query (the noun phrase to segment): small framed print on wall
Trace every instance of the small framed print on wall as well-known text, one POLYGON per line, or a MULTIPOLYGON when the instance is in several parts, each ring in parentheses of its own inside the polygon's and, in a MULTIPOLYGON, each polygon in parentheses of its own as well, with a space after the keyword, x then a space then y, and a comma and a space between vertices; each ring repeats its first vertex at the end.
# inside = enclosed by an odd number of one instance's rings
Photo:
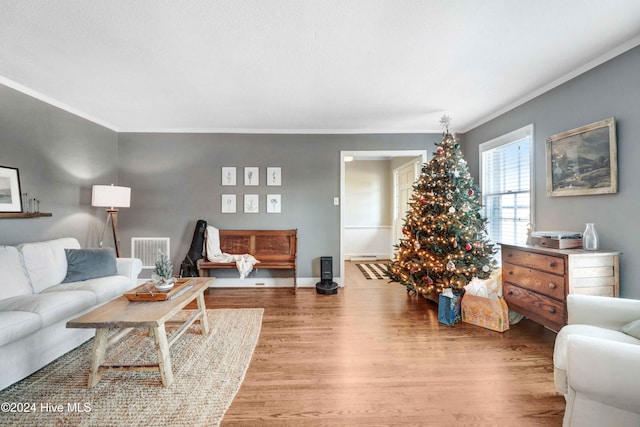
POLYGON ((244 197, 244 213, 259 213, 259 198, 258 194, 245 194, 244 197))
POLYGON ((221 197, 221 213, 236 213, 236 194, 222 194, 221 197))
POLYGON ((259 168, 257 167, 245 167, 244 170, 244 185, 247 186, 258 186, 259 184, 259 168))
POLYGON ((236 184, 236 167, 222 167, 222 181, 221 181, 223 186, 235 186, 236 184))
POLYGON ((266 199, 266 209, 267 213, 281 213, 281 195, 279 194, 267 194, 266 199))
POLYGON ((0 212, 22 212, 22 200, 18 169, 9 167, 0 166, 0 212))
POLYGON ((281 186, 281 167, 267 167, 267 177, 266 175, 267 180, 266 185, 269 186, 281 186))

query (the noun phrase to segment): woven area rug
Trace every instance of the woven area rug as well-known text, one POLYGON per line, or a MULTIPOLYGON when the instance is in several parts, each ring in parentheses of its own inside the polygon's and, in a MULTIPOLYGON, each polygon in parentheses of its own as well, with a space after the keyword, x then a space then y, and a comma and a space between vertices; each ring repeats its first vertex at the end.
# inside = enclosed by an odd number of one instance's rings
POLYGON ((382 263, 356 263, 356 265, 366 279, 386 279, 385 273, 387 272, 387 265, 382 263))
MULTIPOLYGON (((8 413, 3 409, 0 419, 0 425, 25 426, 218 426, 240 388, 260 334, 263 308, 251 309, 225 309, 207 310, 211 333, 204 338, 198 325, 193 326, 170 348, 174 382, 168 389, 162 386, 159 372, 106 372, 99 383, 92 389, 87 388, 93 339, 63 356, 27 378, 0 392, 0 402, 15 402, 24 413, 8 413)), ((106 363, 157 363, 157 353, 152 339, 141 330, 135 330, 108 350, 106 363)))

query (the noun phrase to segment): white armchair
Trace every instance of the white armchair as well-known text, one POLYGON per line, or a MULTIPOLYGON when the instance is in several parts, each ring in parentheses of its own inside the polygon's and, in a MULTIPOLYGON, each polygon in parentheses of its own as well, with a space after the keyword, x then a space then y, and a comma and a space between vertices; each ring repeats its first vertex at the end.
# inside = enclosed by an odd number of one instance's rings
POLYGON ((564 395, 567 402, 564 419, 564 426, 600 426, 604 425, 627 426, 640 426, 640 340, 618 330, 623 326, 640 318, 640 300, 635 300, 585 295, 569 294, 567 298, 568 324, 560 330, 556 338, 553 358, 554 362, 554 377, 556 388, 564 395))

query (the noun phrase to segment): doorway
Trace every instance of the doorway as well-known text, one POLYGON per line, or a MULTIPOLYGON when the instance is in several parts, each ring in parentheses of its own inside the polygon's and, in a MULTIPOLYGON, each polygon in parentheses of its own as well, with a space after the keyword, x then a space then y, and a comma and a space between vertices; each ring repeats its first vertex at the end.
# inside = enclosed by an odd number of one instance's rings
MULTIPOLYGON (((340 284, 344 286, 345 278, 345 222, 346 214, 345 210, 346 202, 346 162, 353 160, 381 160, 383 159, 392 161, 398 158, 414 158, 418 157, 421 160, 411 162, 412 164, 417 163, 421 165, 426 162, 427 156, 427 150, 382 150, 380 151, 341 151, 340 178, 340 259, 340 277, 335 280, 340 284)), ((397 196, 395 193, 390 195, 386 195, 388 199, 392 201, 397 209, 397 196)), ((396 240, 395 237, 389 239, 389 245, 392 247, 396 240)), ((395 183, 389 186, 393 190, 395 183)), ((396 228, 394 223, 389 226, 396 228)), ((400 166, 406 166, 406 162, 400 166)))

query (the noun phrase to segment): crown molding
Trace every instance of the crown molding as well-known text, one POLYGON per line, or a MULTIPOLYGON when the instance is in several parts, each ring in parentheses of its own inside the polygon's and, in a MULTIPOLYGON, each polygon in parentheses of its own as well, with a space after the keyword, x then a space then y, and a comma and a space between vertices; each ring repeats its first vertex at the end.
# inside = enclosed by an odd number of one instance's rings
POLYGON ((543 86, 516 101, 497 110, 480 120, 467 126, 461 133, 465 133, 494 119, 559 86, 593 69, 618 56, 640 45, 640 35, 639 35, 622 44, 602 55, 555 80, 550 83, 543 86))
POLYGON ((0 84, 1 84, 55 107, 79 117, 116 132, 119 132, 118 128, 113 124, 95 117, 71 106, 23 85, 3 76, 0 76, 0 84))

